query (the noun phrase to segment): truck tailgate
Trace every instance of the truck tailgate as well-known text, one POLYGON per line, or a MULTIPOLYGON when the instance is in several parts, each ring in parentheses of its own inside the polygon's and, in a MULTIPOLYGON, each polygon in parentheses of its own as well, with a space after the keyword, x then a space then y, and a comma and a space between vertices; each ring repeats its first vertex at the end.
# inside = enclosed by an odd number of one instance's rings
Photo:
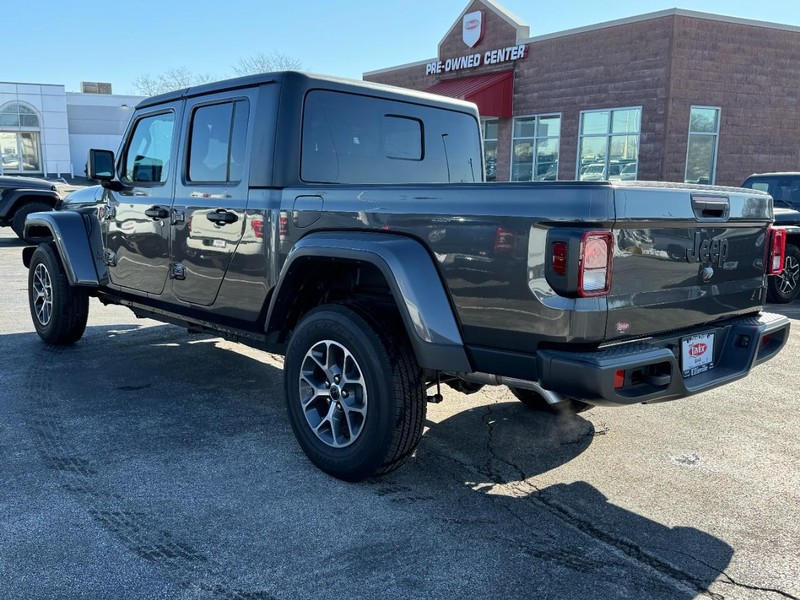
POLYGON ((744 189, 698 186, 695 190, 682 185, 638 183, 634 185, 615 185, 616 235, 617 245, 614 256, 611 287, 608 297, 607 339, 643 336, 712 322, 726 317, 759 311, 764 301, 766 237, 772 214, 772 201, 767 194, 744 189))

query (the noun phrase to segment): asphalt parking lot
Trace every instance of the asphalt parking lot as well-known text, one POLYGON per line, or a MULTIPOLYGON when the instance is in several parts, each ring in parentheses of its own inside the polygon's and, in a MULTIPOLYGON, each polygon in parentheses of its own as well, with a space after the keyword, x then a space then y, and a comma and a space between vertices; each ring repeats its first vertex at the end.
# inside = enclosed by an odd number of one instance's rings
POLYGON ((293 437, 283 408, 281 358, 225 341, 134 317, 128 310, 92 302, 87 333, 73 348, 52 349, 40 342, 31 325, 26 296, 27 273, 20 261, 21 246, 8 228, 0 229, 0 520, 0 594, 1 598, 179 598, 276 599, 311 598, 649 598, 800 598, 800 458, 797 365, 800 343, 800 305, 777 308, 793 319, 794 331, 784 352, 740 382, 697 397, 660 405, 594 410, 571 418, 532 413, 500 387, 469 396, 446 390, 444 403, 429 406, 427 429, 416 456, 400 470, 380 479, 352 485, 330 478, 309 464, 293 437))

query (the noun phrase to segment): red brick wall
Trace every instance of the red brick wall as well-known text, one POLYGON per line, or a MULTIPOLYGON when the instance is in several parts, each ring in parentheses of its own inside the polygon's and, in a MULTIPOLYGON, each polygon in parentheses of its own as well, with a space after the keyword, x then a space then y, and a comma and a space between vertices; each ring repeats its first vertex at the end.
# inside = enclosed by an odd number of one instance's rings
POLYGON ((416 66, 400 68, 372 75, 366 75, 362 78, 366 81, 402 87, 418 91, 425 90, 436 82, 436 80, 431 81, 430 78, 425 76, 425 65, 416 66))
POLYGON ((667 158, 664 175, 667 180, 683 181, 687 147, 690 107, 695 104, 721 107, 721 116, 716 183, 723 185, 739 185, 750 173, 767 171, 800 170, 800 43, 800 33, 796 32, 678 16, 676 20, 676 38, 673 63, 673 79, 667 140, 667 158))
POLYGON ((554 112, 562 114, 559 179, 575 179, 580 115, 582 110, 642 106, 642 118, 639 157, 639 178, 644 179, 658 179, 661 168, 664 129, 663 125, 667 102, 668 62, 671 42, 672 18, 666 17, 544 40, 530 44, 528 58, 520 62, 515 83, 515 115, 520 116, 554 112))

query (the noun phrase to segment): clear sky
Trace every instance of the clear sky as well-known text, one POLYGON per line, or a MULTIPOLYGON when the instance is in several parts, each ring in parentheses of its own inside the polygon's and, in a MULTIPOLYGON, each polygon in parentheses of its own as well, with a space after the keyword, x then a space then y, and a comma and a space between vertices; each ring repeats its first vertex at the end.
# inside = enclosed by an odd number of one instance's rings
MULTIPOLYGON (((64 84, 68 91, 79 91, 80 81, 112 82, 114 94, 133 93, 132 80, 143 74, 155 75, 177 66, 223 78, 231 76, 231 66, 241 58, 257 53, 281 52, 301 61, 305 70, 359 79, 363 72, 436 57, 438 43, 469 1, 465 0, 301 0, 277 2, 272 0, 121 0, 2 0, 3 44, 0 53, 0 81, 64 84)), ((526 22, 534 36, 670 8, 680 8, 800 26, 800 0, 683 0, 618 0, 609 3, 590 0, 535 1, 531 0, 503 0, 500 4, 526 22)))

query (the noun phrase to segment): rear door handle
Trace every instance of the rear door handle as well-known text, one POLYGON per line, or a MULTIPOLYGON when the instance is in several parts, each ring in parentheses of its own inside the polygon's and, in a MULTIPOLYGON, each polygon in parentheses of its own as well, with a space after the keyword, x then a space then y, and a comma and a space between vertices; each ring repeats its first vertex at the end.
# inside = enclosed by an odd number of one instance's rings
POLYGON ((206 214, 206 218, 210 221, 216 224, 227 224, 234 223, 238 220, 238 216, 234 213, 229 212, 224 209, 217 209, 214 211, 206 214))
POLYGON ((164 219, 170 216, 169 210, 160 206, 154 206, 144 211, 145 215, 155 220, 164 219))

